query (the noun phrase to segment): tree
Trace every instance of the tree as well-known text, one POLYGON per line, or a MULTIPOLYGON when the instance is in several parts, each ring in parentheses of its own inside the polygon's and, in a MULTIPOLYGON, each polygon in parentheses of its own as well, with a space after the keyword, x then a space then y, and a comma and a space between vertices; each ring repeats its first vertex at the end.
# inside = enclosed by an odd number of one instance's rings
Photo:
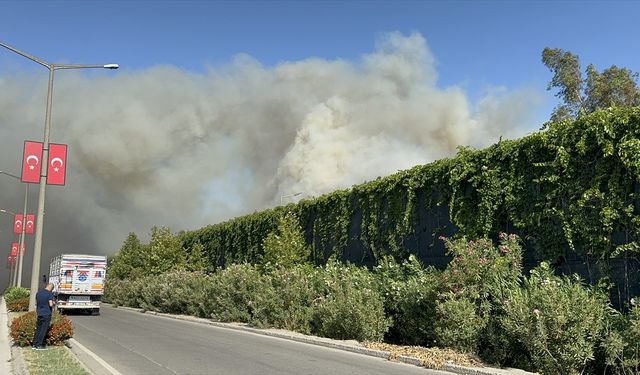
POLYGON ((631 107, 640 105, 640 90, 637 84, 638 74, 626 68, 619 68, 614 65, 599 73, 591 63, 586 70, 586 79, 582 74, 578 56, 561 49, 545 48, 542 53, 542 62, 554 74, 546 89, 559 89, 555 96, 562 99, 563 103, 555 108, 551 118, 554 122, 569 119, 574 119, 584 114, 592 113, 597 110, 612 107, 631 107))
POLYGON ((133 278, 142 275, 142 269, 144 266, 143 253, 144 255, 144 247, 140 242, 135 233, 129 233, 128 237, 125 240, 119 252, 109 259, 109 265, 107 275, 110 278, 122 279, 133 278))
POLYGON ((297 216, 293 212, 288 212, 280 217, 278 223, 276 230, 269 234, 265 239, 263 243, 264 254, 263 259, 263 265, 289 268, 294 265, 308 261, 312 249, 307 245, 297 216))
POLYGON ((545 48, 542 53, 542 61, 554 74, 552 79, 547 86, 547 90, 554 88, 559 89, 555 95, 563 100, 564 104, 558 106, 554 111, 551 119, 560 120, 569 117, 577 117, 582 105, 582 93, 583 83, 578 56, 574 55, 569 52, 558 49, 545 48))
POLYGON ((197 242, 192 246, 186 261, 186 270, 191 271, 195 271, 208 272, 210 267, 208 261, 204 247, 201 243, 197 242))
POLYGON ((144 261, 147 274, 158 275, 170 270, 178 268, 184 268, 186 261, 185 251, 182 246, 182 242, 178 236, 172 235, 170 229, 166 227, 153 227, 149 244, 144 255, 144 261))

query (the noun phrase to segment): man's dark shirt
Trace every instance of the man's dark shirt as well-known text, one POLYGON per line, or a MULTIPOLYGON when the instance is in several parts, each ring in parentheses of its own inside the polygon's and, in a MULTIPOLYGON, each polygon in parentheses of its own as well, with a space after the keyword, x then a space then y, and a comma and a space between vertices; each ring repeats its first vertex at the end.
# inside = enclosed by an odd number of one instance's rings
POLYGON ((51 308, 49 305, 49 301, 54 299, 54 295, 46 289, 42 289, 36 293, 36 306, 37 306, 36 310, 38 316, 48 316, 52 315, 51 308))

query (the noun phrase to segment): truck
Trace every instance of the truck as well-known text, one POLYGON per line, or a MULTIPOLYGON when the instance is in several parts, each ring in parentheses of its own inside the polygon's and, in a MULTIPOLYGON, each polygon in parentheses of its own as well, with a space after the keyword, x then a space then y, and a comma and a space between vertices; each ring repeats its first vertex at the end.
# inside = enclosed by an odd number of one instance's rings
POLYGON ((56 308, 61 312, 68 310, 83 310, 88 311, 94 315, 99 315, 100 303, 104 290, 104 282, 106 275, 106 270, 107 260, 106 256, 77 254, 62 254, 55 257, 50 263, 49 276, 49 282, 54 285, 53 293, 56 298, 56 308))

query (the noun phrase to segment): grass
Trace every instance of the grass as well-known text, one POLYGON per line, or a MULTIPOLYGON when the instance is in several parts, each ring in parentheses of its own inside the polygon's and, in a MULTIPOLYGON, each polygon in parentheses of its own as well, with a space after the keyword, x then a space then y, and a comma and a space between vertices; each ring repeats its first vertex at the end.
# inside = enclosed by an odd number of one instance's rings
POLYGON ((50 375, 54 374, 67 375, 90 375, 73 355, 69 351, 65 346, 51 346, 44 350, 33 350, 30 348, 21 348, 30 375, 50 375))
MULTIPOLYGON (((45 350, 32 350, 30 347, 20 348, 22 353, 30 375, 90 375, 67 348, 63 346, 50 346, 45 350)), ((26 313, 27 312, 9 312, 9 317, 10 321, 26 313)))

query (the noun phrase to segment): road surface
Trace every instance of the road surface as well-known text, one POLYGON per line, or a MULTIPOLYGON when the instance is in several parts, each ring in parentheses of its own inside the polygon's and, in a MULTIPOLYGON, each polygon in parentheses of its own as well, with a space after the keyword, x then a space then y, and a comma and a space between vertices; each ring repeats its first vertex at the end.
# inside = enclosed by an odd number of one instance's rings
POLYGON ((74 338, 120 373, 125 375, 144 374, 205 374, 210 375, 261 374, 319 374, 378 374, 382 375, 405 374, 433 375, 446 373, 353 353, 235 330, 150 315, 103 305, 100 316, 80 315, 70 315, 75 331, 74 338))

